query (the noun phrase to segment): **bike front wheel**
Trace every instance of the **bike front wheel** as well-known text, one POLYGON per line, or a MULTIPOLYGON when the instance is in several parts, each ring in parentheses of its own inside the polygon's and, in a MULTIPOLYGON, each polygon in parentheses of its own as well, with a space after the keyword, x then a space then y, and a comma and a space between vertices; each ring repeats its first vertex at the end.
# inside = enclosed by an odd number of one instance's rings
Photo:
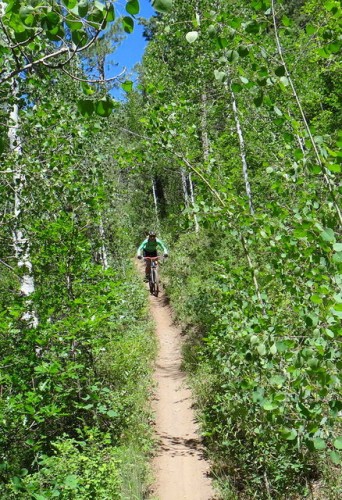
POLYGON ((150 293, 155 296, 158 297, 159 291, 159 282, 158 273, 156 269, 152 269, 151 273, 150 288, 150 293))

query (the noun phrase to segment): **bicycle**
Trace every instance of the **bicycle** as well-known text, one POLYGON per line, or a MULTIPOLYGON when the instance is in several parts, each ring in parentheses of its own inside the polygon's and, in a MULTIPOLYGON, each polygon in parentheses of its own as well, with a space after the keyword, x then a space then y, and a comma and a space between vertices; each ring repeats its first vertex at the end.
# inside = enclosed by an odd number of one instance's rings
POLYGON ((144 260, 150 260, 151 263, 149 275, 149 286, 150 294, 155 296, 158 297, 159 291, 159 281, 158 264, 159 256, 155 257, 144 257, 144 260))

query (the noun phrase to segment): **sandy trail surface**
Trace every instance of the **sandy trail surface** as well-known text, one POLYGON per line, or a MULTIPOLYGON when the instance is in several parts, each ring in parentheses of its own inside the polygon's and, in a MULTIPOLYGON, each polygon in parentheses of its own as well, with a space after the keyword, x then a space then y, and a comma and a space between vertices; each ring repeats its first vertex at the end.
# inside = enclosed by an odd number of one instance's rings
POLYGON ((157 358, 155 375, 156 387, 153 405, 158 445, 157 453, 153 461, 153 467, 156 481, 152 491, 152 498, 158 498, 158 500, 205 500, 214 499, 214 493, 209 476, 209 464, 205 461, 194 413, 190 391, 186 384, 185 376, 181 369, 181 338, 180 331, 174 326, 170 310, 163 295, 158 298, 150 297, 151 310, 156 326, 156 330, 159 346, 159 353, 157 358))

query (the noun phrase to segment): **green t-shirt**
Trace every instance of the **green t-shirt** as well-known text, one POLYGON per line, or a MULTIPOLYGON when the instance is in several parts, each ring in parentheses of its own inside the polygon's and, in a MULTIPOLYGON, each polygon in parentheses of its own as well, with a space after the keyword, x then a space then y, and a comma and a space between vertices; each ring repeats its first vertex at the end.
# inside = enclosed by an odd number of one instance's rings
POLYGON ((152 239, 146 238, 141 244, 138 249, 137 254, 138 256, 142 254, 144 250, 148 252, 153 252, 158 250, 159 248, 164 254, 168 254, 168 251, 166 245, 159 239, 158 238, 152 239))

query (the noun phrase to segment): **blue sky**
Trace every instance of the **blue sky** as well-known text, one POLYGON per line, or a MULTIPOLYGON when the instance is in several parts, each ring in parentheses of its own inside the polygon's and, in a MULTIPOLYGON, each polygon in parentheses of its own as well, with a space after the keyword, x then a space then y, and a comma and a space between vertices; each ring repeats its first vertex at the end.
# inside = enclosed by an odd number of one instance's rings
MULTIPOLYGON (((142 35, 143 28, 136 21, 133 33, 128 35, 115 52, 112 57, 107 59, 119 64, 116 66, 111 66, 109 70, 106 73, 107 77, 114 76, 122 71, 123 68, 126 67, 128 76, 135 64, 141 61, 146 46, 146 42, 142 35)), ((156 14, 151 5, 149 0, 139 0, 140 6, 140 11, 137 17, 144 17, 148 18, 156 14)), ((117 17, 127 15, 125 10, 126 0, 118 0, 115 4, 115 8, 117 17)), ((110 93, 116 98, 119 99, 124 97, 125 93, 120 90, 114 90, 110 93)))

